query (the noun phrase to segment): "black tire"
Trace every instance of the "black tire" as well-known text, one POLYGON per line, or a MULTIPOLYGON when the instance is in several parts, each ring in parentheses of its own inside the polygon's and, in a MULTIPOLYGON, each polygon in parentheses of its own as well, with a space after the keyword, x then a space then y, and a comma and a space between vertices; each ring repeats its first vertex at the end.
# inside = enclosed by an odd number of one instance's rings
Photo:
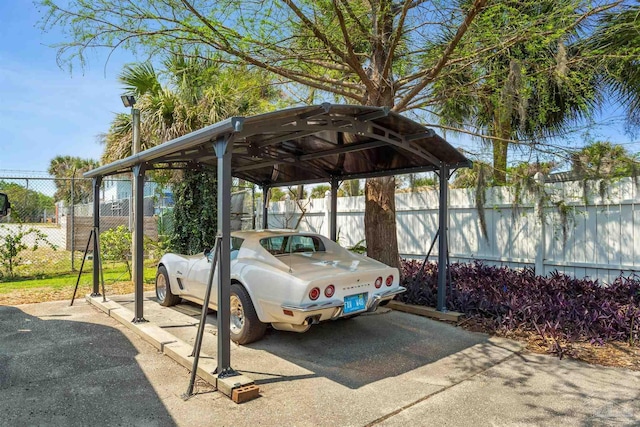
POLYGON ((237 283, 233 283, 230 289, 230 334, 231 340, 241 345, 247 344, 261 339, 264 335, 268 326, 259 320, 249 294, 243 286, 237 283))
POLYGON ((159 304, 163 306, 168 307, 178 304, 182 299, 178 296, 174 295, 171 291, 168 272, 164 266, 159 266, 156 276, 155 284, 156 290, 156 296, 159 304))

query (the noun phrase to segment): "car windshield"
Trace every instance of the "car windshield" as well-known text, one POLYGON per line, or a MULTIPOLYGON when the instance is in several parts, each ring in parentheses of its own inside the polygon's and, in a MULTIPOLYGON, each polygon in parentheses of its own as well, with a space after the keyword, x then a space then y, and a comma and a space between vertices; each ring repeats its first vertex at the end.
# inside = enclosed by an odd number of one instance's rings
POLYGON ((291 253, 306 253, 323 252, 325 251, 325 247, 321 239, 316 236, 296 235, 289 236, 276 236, 260 239, 260 245, 273 255, 279 255, 291 253))

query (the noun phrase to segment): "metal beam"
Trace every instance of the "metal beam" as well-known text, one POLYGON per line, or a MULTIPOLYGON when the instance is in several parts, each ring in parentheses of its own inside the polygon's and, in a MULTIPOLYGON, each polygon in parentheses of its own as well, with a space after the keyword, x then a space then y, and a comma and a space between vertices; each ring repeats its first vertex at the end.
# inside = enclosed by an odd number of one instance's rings
POLYGON ((378 141, 368 141, 370 142, 356 143, 346 144, 340 147, 333 149, 325 150, 313 153, 304 154, 297 157, 302 161, 311 160, 328 156, 347 153, 366 150, 380 147, 388 145, 386 142, 378 141))
POLYGON ((262 186, 263 199, 262 208, 263 212, 262 219, 262 229, 268 229, 268 206, 269 202, 268 197, 268 193, 270 189, 270 187, 266 185, 262 186))
POLYGON ((270 161, 265 161, 235 168, 233 172, 242 172, 259 169, 272 166, 279 164, 286 163, 288 163, 282 160, 268 160, 270 161))
POLYGON ((387 106, 383 107, 382 107, 376 111, 374 111, 356 116, 356 119, 360 121, 367 121, 388 116, 391 110, 391 108, 387 106))
POLYGON ((290 140, 306 136, 313 134, 317 132, 316 130, 297 130, 285 135, 282 135, 268 139, 254 142, 255 145, 260 148, 269 146, 273 145, 290 140))
POLYGON ((218 266, 218 278, 217 291, 218 299, 217 322, 218 349, 217 358, 218 364, 217 375, 233 375, 234 371, 231 367, 230 358, 230 290, 231 285, 230 268, 231 212, 231 191, 232 183, 231 164, 232 152, 231 147, 233 143, 231 138, 220 138, 213 144, 218 160, 217 170, 218 190, 218 234, 221 238, 220 245, 220 256, 218 266))
POLYGON ((428 172, 432 172, 438 170, 436 167, 430 166, 420 166, 418 167, 414 167, 393 169, 383 170, 373 172, 358 174, 351 174, 339 175, 341 180, 362 179, 379 177, 395 175, 428 172))
POLYGON ((339 185, 338 179, 333 176, 331 180, 331 184, 330 215, 330 237, 332 241, 337 241, 337 192, 339 185))
POLYGON ((301 114, 298 117, 301 119, 306 119, 313 118, 319 116, 324 115, 330 112, 332 105, 329 103, 325 102, 320 105, 320 107, 307 113, 301 114))
POLYGON ((431 138, 437 135, 434 130, 429 128, 428 128, 425 131, 420 133, 411 135, 405 136, 405 140, 410 141, 412 141, 425 138, 431 138))
POLYGON ((134 209, 134 235, 136 236, 133 257, 134 283, 135 287, 135 313, 133 323, 137 323, 148 322, 144 319, 143 312, 144 288, 144 251, 143 247, 144 235, 144 198, 145 164, 139 164, 133 167, 133 174, 134 180, 133 185, 135 190, 134 209))
MULTIPOLYGON (((101 266, 98 260, 102 259, 98 255, 100 250, 98 240, 98 239, 94 233, 93 241, 93 287, 91 295, 93 297, 101 295, 99 291, 100 281, 100 270, 101 266)), ((97 176, 93 178, 93 210, 94 216, 93 229, 95 233, 99 234, 100 224, 100 189, 102 181, 102 176, 97 176)))
POLYGON ((446 301, 446 290, 448 266, 447 258, 448 250, 448 166, 444 163, 440 166, 439 179, 439 240, 438 257, 437 300, 437 310, 443 312, 447 312, 446 301))

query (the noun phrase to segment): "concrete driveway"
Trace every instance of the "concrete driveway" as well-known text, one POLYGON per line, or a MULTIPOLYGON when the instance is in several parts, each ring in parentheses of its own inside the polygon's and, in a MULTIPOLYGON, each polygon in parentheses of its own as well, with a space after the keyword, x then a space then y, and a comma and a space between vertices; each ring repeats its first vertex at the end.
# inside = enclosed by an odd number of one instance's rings
MULTIPOLYGON (((327 426, 402 425, 640 425, 640 372, 601 367, 522 352, 518 343, 469 332, 440 322, 392 311, 319 325, 304 334, 270 331, 263 340, 247 346, 231 346, 231 365, 260 385, 261 397, 239 406, 200 380, 196 395, 187 401, 181 399, 190 378, 187 370, 161 353, 129 329, 81 300, 69 308, 68 301, 0 308, 0 425, 142 425, 327 426)), ((190 346, 193 342, 199 318, 199 307, 187 304, 165 309, 149 298, 145 303, 145 318, 190 346)), ((209 318, 202 350, 208 357, 215 358, 216 343, 215 314, 209 318)), ((124 310, 134 302, 132 296, 113 297, 124 310)))

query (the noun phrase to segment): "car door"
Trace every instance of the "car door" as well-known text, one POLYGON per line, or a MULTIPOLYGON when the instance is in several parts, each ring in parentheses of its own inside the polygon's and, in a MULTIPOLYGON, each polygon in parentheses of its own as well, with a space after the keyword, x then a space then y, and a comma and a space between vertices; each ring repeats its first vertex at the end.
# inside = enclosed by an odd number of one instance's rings
MULTIPOLYGON (((207 256, 203 256, 193 264, 189 272, 189 277, 190 293, 195 297, 203 301, 205 295, 207 283, 212 265, 213 254, 211 251, 207 256)), ((239 250, 243 240, 238 238, 231 238, 231 269, 237 261, 235 259, 239 250)), ((217 299, 218 272, 216 267, 213 278, 212 291, 210 297, 210 306, 217 307, 218 297, 217 299)))
MULTIPOLYGON (((204 296, 207 282, 211 266, 210 256, 208 257, 203 254, 200 259, 193 262, 188 274, 187 285, 188 291, 190 295, 200 300, 204 300, 204 296)), ((216 282, 214 279, 214 285, 211 293, 216 292, 216 282)))

